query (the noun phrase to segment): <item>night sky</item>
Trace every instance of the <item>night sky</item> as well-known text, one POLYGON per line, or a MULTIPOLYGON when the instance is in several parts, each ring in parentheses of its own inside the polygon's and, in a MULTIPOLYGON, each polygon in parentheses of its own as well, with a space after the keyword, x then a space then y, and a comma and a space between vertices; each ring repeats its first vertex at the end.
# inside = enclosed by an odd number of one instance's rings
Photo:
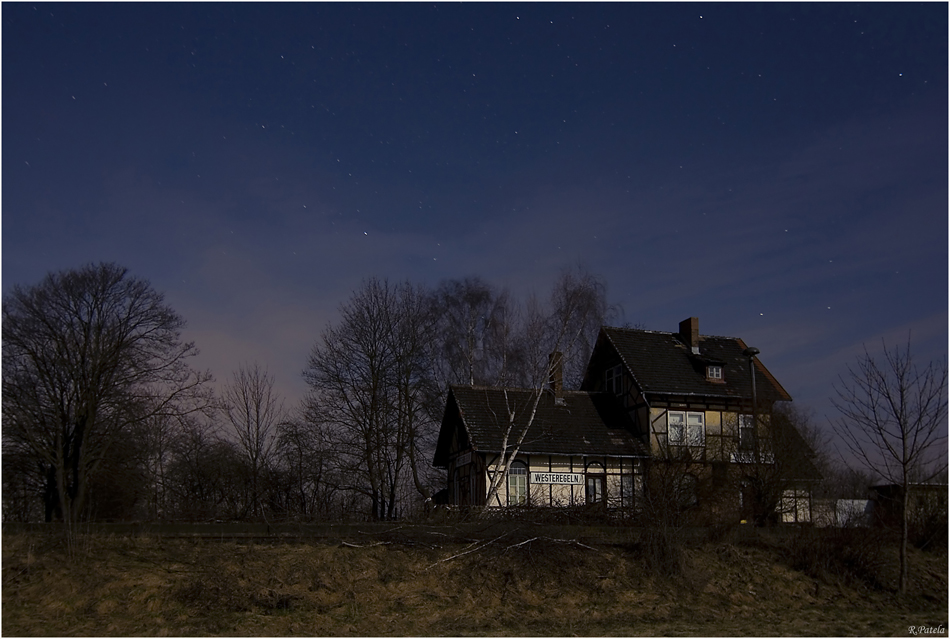
POLYGON ((242 361, 267 365, 290 402, 305 394, 301 373, 311 347, 361 280, 374 276, 437 285, 442 279, 478 275, 521 296, 545 293, 562 269, 579 264, 606 277, 610 299, 624 309, 617 322, 675 332, 681 319, 698 315, 702 334, 737 336, 761 350, 761 358, 801 407, 831 418, 832 384, 860 352, 911 340, 919 359, 945 361, 948 335, 948 4, 910 4, 44 4, 2 4, 2 289, 37 283, 46 272, 115 260, 154 285, 188 322, 187 336, 203 350, 198 363, 224 381, 242 361))

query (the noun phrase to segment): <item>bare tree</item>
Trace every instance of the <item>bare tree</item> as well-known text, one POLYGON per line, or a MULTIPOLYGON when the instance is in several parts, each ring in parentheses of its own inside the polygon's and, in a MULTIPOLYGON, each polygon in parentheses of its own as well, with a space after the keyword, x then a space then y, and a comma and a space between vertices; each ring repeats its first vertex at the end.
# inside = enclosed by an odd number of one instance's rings
POLYGON ((283 488, 287 493, 287 512, 305 520, 312 519, 320 515, 329 515, 337 481, 334 477, 328 434, 323 424, 304 418, 294 418, 286 421, 281 425, 278 449, 278 465, 284 476, 283 488))
POLYGON ((498 418, 510 455, 493 476, 493 494, 497 492, 533 418, 522 428, 524 413, 532 414, 553 370, 563 367, 563 352, 572 357, 589 347, 608 310, 603 282, 580 270, 564 272, 546 305, 532 300, 523 312, 514 307, 507 292, 498 292, 478 278, 444 282, 434 294, 407 283, 395 286, 376 279, 367 281, 341 309, 341 324, 327 328, 313 350, 304 377, 311 389, 305 411, 307 421, 325 426, 341 489, 365 495, 374 519, 395 517, 397 503, 410 484, 428 502, 437 479, 426 460, 434 447, 438 420, 444 407, 444 391, 448 383, 522 383, 538 390, 527 407, 509 404, 507 414, 498 418))
POLYGON ((45 513, 48 522, 53 518, 49 507, 55 506, 55 499, 48 498, 45 493, 55 484, 50 481, 49 466, 35 456, 29 448, 4 436, 2 458, 2 494, 3 506, 2 515, 3 521, 28 522, 41 520, 45 513))
POLYGON ((194 345, 181 339, 184 321, 145 280, 131 277, 126 269, 114 264, 99 264, 47 275, 40 284, 27 288, 15 287, 3 303, 3 436, 22 443, 49 470, 57 508, 69 529, 79 520, 87 501, 90 480, 110 454, 112 446, 123 433, 160 415, 175 415, 197 410, 207 404, 207 395, 202 392, 211 375, 194 371, 187 363, 198 352, 194 345))
POLYGON ((234 444, 217 436, 215 422, 199 415, 182 418, 171 442, 172 455, 165 472, 168 512, 175 518, 197 520, 236 516, 242 505, 239 495, 242 486, 234 479, 243 472, 241 459, 234 444))
POLYGON ((912 482, 926 482, 946 470, 947 410, 947 366, 930 362, 921 369, 913 361, 909 335, 907 346, 890 349, 882 340, 883 358, 875 358, 866 351, 835 387, 837 395, 832 401, 840 415, 834 429, 855 459, 888 482, 899 485, 901 516, 899 593, 904 594, 907 588, 908 497, 912 482))
POLYGON ((403 434, 413 485, 428 507, 432 505, 433 486, 438 482, 438 478, 428 460, 437 440, 437 422, 432 418, 434 406, 443 406, 442 392, 432 374, 433 352, 433 338, 437 323, 431 307, 431 295, 422 287, 405 284, 397 288, 392 319, 392 351, 393 357, 392 382, 395 399, 397 430, 403 434))
POLYGON ((824 490, 827 497, 834 499, 843 499, 854 500, 867 499, 870 489, 876 482, 875 475, 863 466, 856 468, 848 466, 842 462, 831 466, 825 475, 824 490))
POLYGON ((384 280, 370 279, 341 308, 341 323, 336 327, 328 327, 312 351, 304 377, 310 387, 306 411, 309 420, 326 426, 342 489, 359 493, 369 500, 371 516, 377 519, 389 519, 397 516, 400 497, 405 495, 409 481, 426 498, 431 491, 422 477, 419 450, 424 445, 429 411, 425 410, 425 400, 433 394, 427 386, 432 340, 431 318, 425 291, 408 283, 393 286, 384 280))
POLYGON ((638 524, 647 560, 657 572, 670 576, 680 574, 682 567, 682 552, 685 539, 685 530, 688 525, 695 525, 695 511, 700 498, 700 478, 703 474, 703 464, 694 460, 684 451, 679 454, 669 455, 659 459, 648 466, 648 475, 635 517, 638 524))
POLYGON ((140 431, 141 442, 144 450, 144 468, 149 480, 149 492, 147 496, 147 514, 150 519, 159 519, 165 517, 169 511, 168 494, 166 480, 167 469, 173 458, 173 447, 176 437, 180 434, 182 416, 159 415, 148 421, 140 431))
POLYGON ((431 298, 437 326, 438 343, 434 371, 439 387, 443 390, 451 383, 488 385, 509 384, 514 369, 518 369, 517 357, 511 334, 515 312, 508 290, 498 290, 477 276, 442 282, 431 298))
MULTIPOLYGON (((496 498, 532 426, 541 397, 548 385, 562 383, 565 361, 572 361, 583 353, 587 355, 599 329, 605 322, 611 310, 606 300, 606 287, 603 280, 578 268, 563 272, 556 282, 546 305, 533 297, 528 300, 519 338, 523 352, 523 363, 528 385, 533 391, 527 401, 519 406, 514 400, 514 395, 505 391, 506 414, 497 416, 498 425, 502 432, 501 456, 490 472, 486 503, 492 503, 496 498)), ((556 394, 561 388, 554 388, 556 394)))
MULTIPOLYGON (((197 520, 203 519, 207 520, 220 519, 235 520, 244 517, 247 512, 246 490, 249 474, 245 458, 233 443, 222 439, 210 439, 205 447, 192 450, 194 457, 183 457, 179 459, 180 466, 175 468, 177 477, 181 480, 181 499, 179 503, 180 512, 186 519, 197 520)), ((192 445, 200 445, 201 441, 191 441, 192 445)))
POLYGON ((250 498, 247 505, 252 516, 264 515, 261 502, 261 477, 272 464, 277 445, 280 425, 286 418, 283 401, 276 392, 274 377, 256 363, 252 365, 244 365, 234 372, 231 380, 226 385, 223 392, 224 407, 228 422, 229 432, 234 436, 250 470, 250 498))
POLYGON ((392 292, 389 285, 374 279, 367 282, 341 310, 342 320, 340 327, 328 327, 323 333, 321 342, 313 348, 304 377, 311 389, 308 399, 307 415, 313 422, 325 424, 331 432, 332 452, 345 490, 356 491, 371 500, 371 516, 377 520, 393 516, 398 485, 405 461, 392 415, 388 382, 392 360, 390 356, 390 325, 389 310, 392 292))
POLYGON ((593 347, 602 326, 616 317, 619 308, 608 303, 606 282, 603 278, 587 271, 581 265, 563 271, 555 283, 551 295, 547 325, 542 333, 549 340, 535 357, 540 359, 555 351, 563 352, 563 376, 565 385, 570 388, 580 388, 593 347))

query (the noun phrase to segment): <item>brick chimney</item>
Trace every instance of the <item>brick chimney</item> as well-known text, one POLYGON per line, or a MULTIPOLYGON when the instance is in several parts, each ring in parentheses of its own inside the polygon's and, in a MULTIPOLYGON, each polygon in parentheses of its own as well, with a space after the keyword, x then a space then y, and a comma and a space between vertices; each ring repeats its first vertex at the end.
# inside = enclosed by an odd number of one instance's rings
POLYGON ((693 354, 699 354, 699 330, 697 317, 691 317, 684 320, 679 323, 679 334, 684 343, 690 347, 693 354))
POLYGON ((549 354, 549 386, 554 393, 556 399, 563 397, 563 357, 561 352, 556 351, 549 354))

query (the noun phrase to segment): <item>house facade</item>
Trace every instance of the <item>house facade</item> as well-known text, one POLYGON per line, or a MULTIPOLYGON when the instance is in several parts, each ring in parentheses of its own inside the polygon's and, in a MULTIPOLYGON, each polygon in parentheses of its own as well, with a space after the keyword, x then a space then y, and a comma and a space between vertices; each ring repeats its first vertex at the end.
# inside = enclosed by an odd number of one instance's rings
POLYGON ((646 496, 659 494, 662 482, 676 481, 677 500, 687 506, 703 505, 708 514, 760 521, 765 511, 785 522, 811 521, 810 486, 821 477, 810 460, 811 452, 793 425, 772 420, 773 405, 792 398, 740 338, 699 335, 698 318, 688 318, 673 332, 604 327, 599 333, 580 391, 562 392, 557 385, 544 391, 517 389, 451 387, 434 463, 448 470, 449 503, 503 507, 518 504, 553 506, 603 502, 608 508, 637 508, 646 496), (517 418, 519 406, 528 406, 532 397, 539 397, 537 413, 503 486, 491 504, 485 501, 490 478, 515 442, 503 438, 509 415, 517 418))
POLYGON ((478 386, 451 386, 434 459, 435 466, 446 468, 448 476, 448 502, 455 505, 503 507, 520 506, 578 506, 586 504, 601 504, 610 508, 633 508, 641 488, 647 450, 634 435, 628 417, 610 395, 598 392, 509 389, 478 386), (489 499, 490 483, 496 473, 502 473, 516 439, 528 424, 526 435, 495 495, 489 499))

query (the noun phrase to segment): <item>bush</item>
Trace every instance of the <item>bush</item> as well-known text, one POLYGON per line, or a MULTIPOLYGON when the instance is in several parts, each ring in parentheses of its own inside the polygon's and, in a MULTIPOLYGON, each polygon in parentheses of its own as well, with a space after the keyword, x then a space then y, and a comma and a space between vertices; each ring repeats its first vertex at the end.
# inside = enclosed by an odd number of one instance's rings
POLYGON ((948 520, 946 512, 931 510, 909 522, 909 542, 922 550, 931 551, 948 550, 948 520))
POLYGON ((802 528, 779 542, 780 553, 793 569, 799 570, 813 577, 828 582, 842 582, 852 585, 861 585, 879 588, 883 587, 881 571, 886 562, 883 552, 885 537, 881 530, 870 528, 802 528))

